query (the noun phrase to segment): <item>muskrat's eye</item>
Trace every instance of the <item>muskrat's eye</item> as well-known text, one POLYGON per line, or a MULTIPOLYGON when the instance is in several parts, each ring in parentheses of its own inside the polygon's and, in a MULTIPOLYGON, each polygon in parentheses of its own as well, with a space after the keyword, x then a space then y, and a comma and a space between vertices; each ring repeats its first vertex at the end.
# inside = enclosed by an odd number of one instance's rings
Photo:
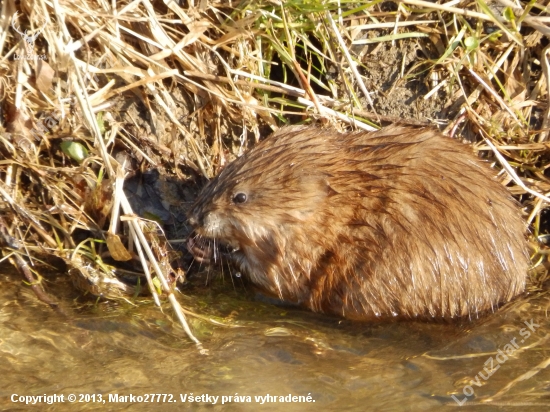
POLYGON ((244 193, 240 192, 240 193, 235 194, 232 200, 233 200, 234 203, 243 203, 247 201, 247 195, 244 193))

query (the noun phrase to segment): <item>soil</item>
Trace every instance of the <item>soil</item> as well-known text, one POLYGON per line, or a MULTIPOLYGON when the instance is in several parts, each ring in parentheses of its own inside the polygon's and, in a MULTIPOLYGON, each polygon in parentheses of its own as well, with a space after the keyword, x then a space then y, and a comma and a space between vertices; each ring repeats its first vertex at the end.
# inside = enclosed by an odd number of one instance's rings
POLYGON ((442 124, 448 117, 448 110, 444 107, 450 98, 444 87, 427 99, 423 97, 430 91, 429 82, 429 71, 425 71, 422 75, 409 77, 411 71, 420 71, 417 65, 420 60, 418 55, 419 49, 417 42, 407 41, 402 41, 399 47, 391 47, 391 43, 385 42, 374 47, 373 52, 365 54, 362 60, 365 68, 364 72, 367 79, 367 88, 371 91, 375 91, 374 104, 377 113, 385 116, 389 116, 404 120, 409 119, 435 122, 436 118, 442 124))

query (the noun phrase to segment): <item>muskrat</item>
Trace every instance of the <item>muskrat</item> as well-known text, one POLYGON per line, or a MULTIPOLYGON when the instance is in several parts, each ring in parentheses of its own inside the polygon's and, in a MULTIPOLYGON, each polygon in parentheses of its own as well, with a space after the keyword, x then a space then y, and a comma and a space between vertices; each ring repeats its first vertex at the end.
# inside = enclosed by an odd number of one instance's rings
POLYGON ((333 130, 313 127, 294 126, 281 129, 226 167, 202 190, 188 215, 195 232, 187 245, 198 261, 209 261, 217 244, 227 246, 232 263, 259 289, 284 301, 303 306, 313 311, 339 315, 346 318, 368 320, 398 317, 404 318, 445 319, 478 316, 481 312, 492 311, 524 290, 529 261, 524 225, 517 202, 493 176, 488 166, 473 155, 468 147, 433 130, 393 126, 374 132, 339 133, 333 130))

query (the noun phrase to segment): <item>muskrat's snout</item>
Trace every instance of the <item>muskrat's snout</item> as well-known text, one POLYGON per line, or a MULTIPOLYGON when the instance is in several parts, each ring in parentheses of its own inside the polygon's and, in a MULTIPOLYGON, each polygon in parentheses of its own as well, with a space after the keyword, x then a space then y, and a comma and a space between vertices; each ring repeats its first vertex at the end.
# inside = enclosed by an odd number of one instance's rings
POLYGON ((204 214, 200 212, 200 208, 198 208, 196 204, 187 212, 187 218, 190 225, 195 229, 203 225, 203 218, 204 214))
POLYGON ((195 205, 187 214, 188 221, 193 230, 186 243, 187 249, 193 256, 195 260, 201 263, 209 264, 213 261, 217 261, 220 254, 226 255, 228 252, 227 247, 219 238, 220 219, 217 213, 207 210, 202 207, 195 205))

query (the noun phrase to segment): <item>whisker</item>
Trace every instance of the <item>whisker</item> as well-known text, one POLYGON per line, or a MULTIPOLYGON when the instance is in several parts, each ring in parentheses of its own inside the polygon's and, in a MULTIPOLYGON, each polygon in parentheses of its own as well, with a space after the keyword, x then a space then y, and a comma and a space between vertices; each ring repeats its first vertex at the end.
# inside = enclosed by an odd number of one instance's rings
POLYGON ((218 248, 220 246, 216 244, 216 239, 213 239, 212 244, 213 242, 213 256, 214 262, 217 262, 218 260, 218 248))

